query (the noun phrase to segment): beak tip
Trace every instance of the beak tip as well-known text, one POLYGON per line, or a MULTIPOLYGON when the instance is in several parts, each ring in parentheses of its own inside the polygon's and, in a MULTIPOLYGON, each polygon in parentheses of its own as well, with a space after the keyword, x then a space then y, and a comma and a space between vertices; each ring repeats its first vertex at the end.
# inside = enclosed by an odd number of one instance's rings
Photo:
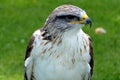
POLYGON ((89 24, 91 29, 92 26, 92 22, 91 19, 87 19, 86 22, 86 24, 89 24))

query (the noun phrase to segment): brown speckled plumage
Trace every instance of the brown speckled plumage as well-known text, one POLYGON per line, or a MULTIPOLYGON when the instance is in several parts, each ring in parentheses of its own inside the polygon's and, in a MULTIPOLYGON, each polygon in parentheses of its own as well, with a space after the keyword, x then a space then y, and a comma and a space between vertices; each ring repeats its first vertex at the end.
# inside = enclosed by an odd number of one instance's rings
POLYGON ((84 24, 92 24, 91 20, 87 16, 85 11, 78 7, 71 5, 63 5, 58 7, 49 15, 49 16, 45 23, 45 24, 42 29, 35 31, 27 47, 25 58, 25 62, 24 67, 25 65, 24 76, 24 80, 92 80, 93 68, 94 67, 93 50, 91 40, 82 30, 82 26, 84 26, 84 24), (71 22, 80 22, 78 23, 71 24, 71 22))

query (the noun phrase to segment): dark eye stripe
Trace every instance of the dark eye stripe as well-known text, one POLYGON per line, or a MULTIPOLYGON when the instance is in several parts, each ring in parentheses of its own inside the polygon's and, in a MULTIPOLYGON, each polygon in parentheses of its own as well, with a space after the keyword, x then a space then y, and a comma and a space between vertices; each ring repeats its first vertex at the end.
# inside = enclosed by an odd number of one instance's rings
POLYGON ((57 18, 62 19, 66 19, 68 21, 79 20, 79 17, 78 17, 74 15, 60 15, 62 16, 57 16, 57 18))
POLYGON ((66 18, 71 19, 78 18, 75 16, 70 15, 66 16, 66 18))

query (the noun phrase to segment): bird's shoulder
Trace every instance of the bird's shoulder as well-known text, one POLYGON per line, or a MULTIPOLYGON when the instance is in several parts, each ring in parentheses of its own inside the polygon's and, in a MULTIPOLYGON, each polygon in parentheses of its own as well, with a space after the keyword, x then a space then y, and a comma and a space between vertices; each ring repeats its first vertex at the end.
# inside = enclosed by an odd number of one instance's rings
POLYGON ((34 32, 31 37, 27 46, 25 58, 25 60, 30 56, 33 49, 37 44, 35 44, 41 42, 42 38, 43 38, 42 35, 43 32, 39 29, 35 31, 34 32))
POLYGON ((35 53, 34 52, 34 49, 36 45, 36 43, 40 42, 41 40, 41 36, 42 38, 41 33, 42 33, 40 29, 38 30, 36 30, 32 35, 27 46, 25 58, 24 69, 25 67, 24 72, 24 80, 31 80, 29 79, 33 80, 31 74, 32 76, 32 66, 33 64, 31 54, 35 53), (38 41, 38 39, 39 39, 39 40, 38 41))
POLYGON ((90 62, 89 63, 91 68, 90 73, 90 79, 93 73, 94 63, 94 58, 93 53, 94 55, 93 49, 92 40, 90 36, 88 34, 87 37, 88 35, 89 47, 89 51, 90 49, 89 53, 91 57, 90 62))
POLYGON ((90 67, 91 67, 90 71, 90 75, 89 78, 91 79, 93 73, 94 63, 94 55, 93 57, 94 54, 92 41, 91 37, 87 34, 85 34, 87 37, 89 43, 88 47, 89 45, 89 54, 91 58, 89 62, 90 67))

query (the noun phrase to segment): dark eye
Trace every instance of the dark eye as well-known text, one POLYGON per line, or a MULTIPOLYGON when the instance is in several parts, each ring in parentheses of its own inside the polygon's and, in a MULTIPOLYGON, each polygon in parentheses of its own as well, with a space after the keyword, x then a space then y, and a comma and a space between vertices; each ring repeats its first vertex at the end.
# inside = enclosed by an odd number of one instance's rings
POLYGON ((71 15, 67 16, 66 15, 66 19, 70 20, 75 18, 75 16, 69 16, 71 15))
POLYGON ((59 19, 66 20, 68 22, 79 20, 79 17, 72 15, 61 15, 63 16, 58 16, 59 19))
POLYGON ((67 22, 68 21, 69 22, 78 20, 79 18, 75 16, 69 15, 68 14, 65 18, 67 22))

